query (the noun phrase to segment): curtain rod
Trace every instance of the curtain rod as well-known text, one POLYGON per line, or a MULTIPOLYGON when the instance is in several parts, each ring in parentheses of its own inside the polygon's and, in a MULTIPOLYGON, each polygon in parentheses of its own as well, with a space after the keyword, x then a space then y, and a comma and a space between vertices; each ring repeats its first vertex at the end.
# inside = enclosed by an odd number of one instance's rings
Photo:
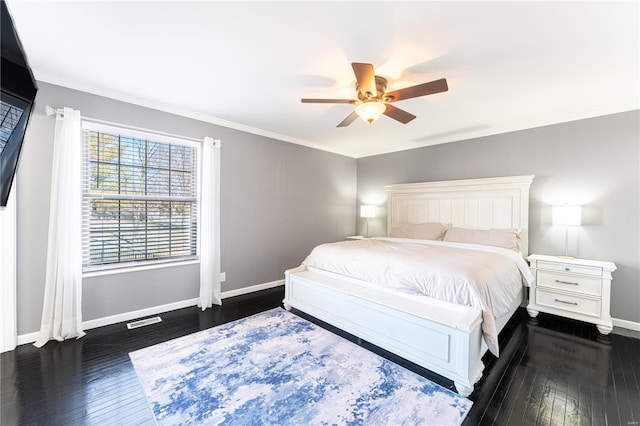
POLYGON ((45 112, 47 116, 50 116, 56 114, 63 114, 65 110, 61 109, 55 109, 52 107, 48 105, 46 105, 45 108, 45 112))
MULTIPOLYGON (((84 120, 100 124, 109 125, 117 127, 126 128, 126 129, 161 135, 195 142, 202 143, 203 139, 200 139, 189 137, 162 132, 141 128, 133 126, 96 119, 84 116, 81 116, 82 120, 84 120)), ((45 112, 47 116, 55 115, 64 115, 64 109, 58 108, 54 108, 46 104, 45 108, 45 112)))

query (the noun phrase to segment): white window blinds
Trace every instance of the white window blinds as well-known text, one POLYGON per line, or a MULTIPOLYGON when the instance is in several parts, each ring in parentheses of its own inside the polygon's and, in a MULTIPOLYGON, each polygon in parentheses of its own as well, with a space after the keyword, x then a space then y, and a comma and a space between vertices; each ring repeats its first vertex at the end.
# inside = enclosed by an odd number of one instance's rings
POLYGON ((100 269, 109 266, 122 266, 136 262, 179 260, 197 257, 197 188, 198 146, 190 142, 142 132, 97 125, 84 122, 83 127, 84 155, 83 197, 83 264, 85 270, 100 269))

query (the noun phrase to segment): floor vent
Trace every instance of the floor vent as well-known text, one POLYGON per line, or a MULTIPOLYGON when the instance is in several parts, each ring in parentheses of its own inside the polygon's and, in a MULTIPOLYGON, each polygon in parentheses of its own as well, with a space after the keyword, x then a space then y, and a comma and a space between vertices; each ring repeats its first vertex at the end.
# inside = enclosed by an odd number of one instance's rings
POLYGON ((161 322, 163 320, 158 316, 154 317, 153 317, 136 321, 129 323, 127 323, 127 327, 128 329, 132 329, 141 327, 161 322))

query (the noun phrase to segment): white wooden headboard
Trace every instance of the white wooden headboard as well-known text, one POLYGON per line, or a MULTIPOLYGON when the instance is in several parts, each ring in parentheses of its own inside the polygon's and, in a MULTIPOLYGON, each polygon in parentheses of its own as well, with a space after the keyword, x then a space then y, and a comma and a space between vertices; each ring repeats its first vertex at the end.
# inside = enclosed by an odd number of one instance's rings
POLYGON ((396 224, 407 223, 441 222, 459 226, 477 228, 519 228, 521 232, 521 248, 524 256, 528 256, 528 230, 529 188, 535 175, 445 181, 390 185, 384 187, 388 195, 387 209, 388 231, 396 224))

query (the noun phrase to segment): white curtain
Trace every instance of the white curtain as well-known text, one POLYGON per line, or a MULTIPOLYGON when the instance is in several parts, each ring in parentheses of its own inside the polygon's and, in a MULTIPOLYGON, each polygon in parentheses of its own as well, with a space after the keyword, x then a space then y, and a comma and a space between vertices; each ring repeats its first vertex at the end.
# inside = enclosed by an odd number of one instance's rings
POLYGON ((57 115, 53 145, 53 164, 51 180, 51 193, 44 302, 40 334, 34 346, 40 347, 53 338, 59 341, 74 337, 78 338, 83 336, 81 306, 82 294, 82 133, 80 112, 69 108, 64 108, 63 115, 57 115))
POLYGON ((203 140, 202 153, 202 173, 199 205, 200 209, 199 239, 200 275, 200 297, 198 306, 205 310, 214 304, 221 305, 220 260, 220 142, 208 137, 203 140))

